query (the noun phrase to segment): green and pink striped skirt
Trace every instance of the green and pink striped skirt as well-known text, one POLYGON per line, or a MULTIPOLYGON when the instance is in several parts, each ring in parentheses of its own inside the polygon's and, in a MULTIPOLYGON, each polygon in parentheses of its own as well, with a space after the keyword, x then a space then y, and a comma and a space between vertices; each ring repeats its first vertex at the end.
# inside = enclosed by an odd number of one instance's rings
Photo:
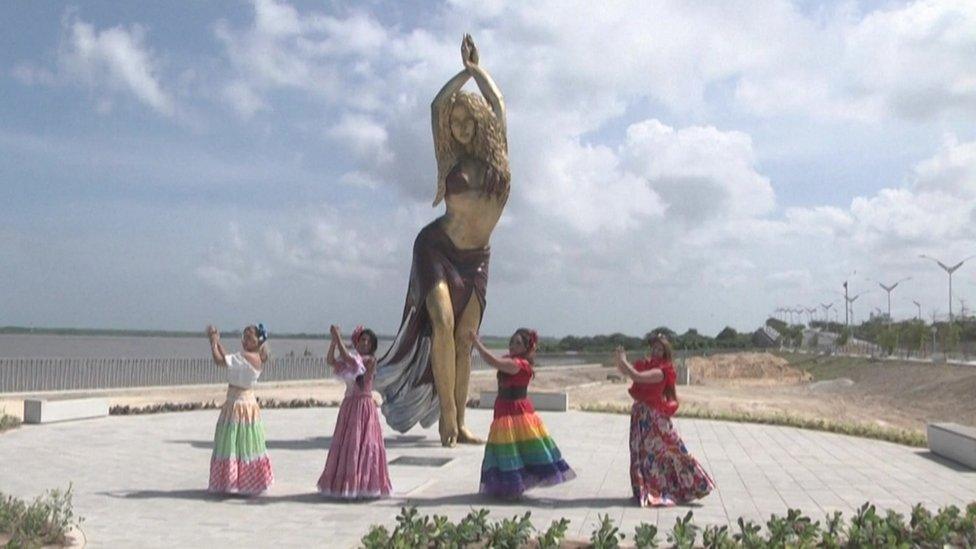
POLYGON ((259 494, 269 489, 274 481, 271 463, 267 453, 264 429, 259 406, 252 390, 230 386, 216 426, 214 438, 214 448, 211 460, 209 485, 208 490, 212 492, 251 495, 259 494))

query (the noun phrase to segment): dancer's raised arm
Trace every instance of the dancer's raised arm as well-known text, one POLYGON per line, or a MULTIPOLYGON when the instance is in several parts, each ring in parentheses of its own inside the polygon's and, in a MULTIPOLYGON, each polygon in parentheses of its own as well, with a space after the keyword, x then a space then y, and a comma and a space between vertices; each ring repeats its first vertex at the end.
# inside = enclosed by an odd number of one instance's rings
POLYGON ((622 346, 618 346, 615 350, 614 356, 616 365, 619 371, 637 383, 660 383, 664 378, 664 372, 659 368, 638 372, 631 363, 627 360, 626 353, 622 346))
POLYGON ((335 355, 337 346, 336 339, 334 335, 332 335, 327 353, 326 354, 326 361, 329 366, 335 368, 336 364, 336 359, 335 355))
POLYGON ((513 359, 501 357, 497 357, 488 350, 481 341, 477 333, 473 330, 469 333, 473 346, 487 363, 494 368, 504 373, 511 374, 519 373, 520 367, 513 359))
POLYGON ((335 325, 331 325, 330 330, 333 337, 333 341, 343 361, 351 360, 351 356, 343 341, 339 327, 335 325))
POLYGON ((219 337, 219 331, 212 325, 208 325, 206 330, 209 340, 213 359, 215 364, 221 367, 226 367, 226 352, 221 343, 219 337))

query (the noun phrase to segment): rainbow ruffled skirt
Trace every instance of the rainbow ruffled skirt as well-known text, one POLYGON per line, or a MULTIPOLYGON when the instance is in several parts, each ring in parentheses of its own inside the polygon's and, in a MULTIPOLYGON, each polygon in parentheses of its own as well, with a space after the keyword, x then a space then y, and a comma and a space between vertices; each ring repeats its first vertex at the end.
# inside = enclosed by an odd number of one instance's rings
POLYGON ((532 488, 550 486, 571 480, 577 476, 562 457, 558 448, 528 399, 508 400, 498 399, 495 404, 494 419, 491 425, 481 471, 480 492, 494 497, 513 498, 532 488))

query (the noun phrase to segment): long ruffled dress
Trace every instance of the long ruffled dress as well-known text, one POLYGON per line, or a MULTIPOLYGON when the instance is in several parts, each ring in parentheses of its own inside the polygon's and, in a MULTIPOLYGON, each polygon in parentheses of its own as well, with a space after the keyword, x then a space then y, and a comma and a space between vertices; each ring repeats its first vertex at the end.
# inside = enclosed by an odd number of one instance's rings
POLYGON ((499 390, 494 407, 494 418, 491 425, 481 470, 480 493, 496 497, 513 498, 534 487, 550 486, 571 480, 577 476, 562 457, 560 452, 527 396, 527 388, 532 376, 532 366, 526 359, 514 358, 520 369, 516 374, 498 373, 499 390))
POLYGON ((274 479, 271 463, 266 449, 265 432, 261 417, 261 412, 252 388, 260 374, 240 353, 225 355, 229 383, 226 400, 221 409, 215 431, 208 490, 212 492, 251 495, 262 493, 272 486, 274 479))
MULTIPOLYGON (((365 370, 360 363, 350 368, 340 368, 340 375, 346 378, 347 388, 339 412, 325 466, 317 484, 320 494, 327 497, 350 499, 383 498, 390 496, 392 488, 388 470, 386 452, 380 422, 380 412, 372 397, 373 373, 365 370), (355 377, 348 375, 350 371, 355 373, 355 377)), ((355 362, 360 360, 358 356, 353 355, 355 362)))
POLYGON ((658 383, 634 383, 629 391, 635 401, 632 407, 630 437, 630 474, 633 494, 641 506, 669 506, 705 497, 715 488, 714 482, 697 460, 690 454, 670 419, 677 409, 677 402, 665 399, 664 390, 667 385, 675 386, 676 373, 671 362, 663 359, 653 358, 647 360, 638 360, 634 365, 637 372, 660 368, 664 374, 664 379, 658 383))

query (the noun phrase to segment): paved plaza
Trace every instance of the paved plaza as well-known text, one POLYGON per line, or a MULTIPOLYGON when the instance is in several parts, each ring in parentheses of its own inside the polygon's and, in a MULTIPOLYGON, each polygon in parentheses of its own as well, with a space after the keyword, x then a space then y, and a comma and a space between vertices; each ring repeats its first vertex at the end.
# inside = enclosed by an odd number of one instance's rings
MULTIPOLYGON (((482 446, 440 447, 435 429, 414 431, 402 436, 388 430, 386 441, 395 493, 393 498, 369 503, 339 503, 320 499, 314 485, 323 467, 338 408, 266 410, 263 414, 277 483, 267 495, 252 499, 215 497, 206 493, 212 435, 218 411, 113 417, 39 426, 28 426, 0 435, 0 491, 31 498, 50 488, 74 486, 76 512, 86 518, 82 527, 92 547, 185 547, 354 546, 372 523, 392 527, 401 505, 416 505, 423 514, 445 514, 456 520, 473 508, 488 507, 496 520, 531 510, 534 525, 542 529, 559 516, 571 519, 570 535, 588 537, 601 514, 609 514, 630 537, 636 524, 647 521, 669 530, 675 518, 693 509, 698 524, 733 523, 739 515, 761 520, 792 506, 818 518, 834 509, 849 513, 866 500, 904 513, 917 501, 933 508, 976 500, 976 472, 941 459, 926 451, 889 443, 784 427, 682 419, 675 422, 686 443, 717 482, 718 490, 697 505, 667 509, 640 509, 631 502, 628 472, 628 416, 578 412, 540 414, 579 478, 564 485, 530 492, 530 497, 517 503, 497 503, 477 495, 482 446), (419 465, 409 458, 451 458, 439 467, 419 465)), ((487 435, 491 411, 468 410, 468 423, 478 434, 487 435)))

